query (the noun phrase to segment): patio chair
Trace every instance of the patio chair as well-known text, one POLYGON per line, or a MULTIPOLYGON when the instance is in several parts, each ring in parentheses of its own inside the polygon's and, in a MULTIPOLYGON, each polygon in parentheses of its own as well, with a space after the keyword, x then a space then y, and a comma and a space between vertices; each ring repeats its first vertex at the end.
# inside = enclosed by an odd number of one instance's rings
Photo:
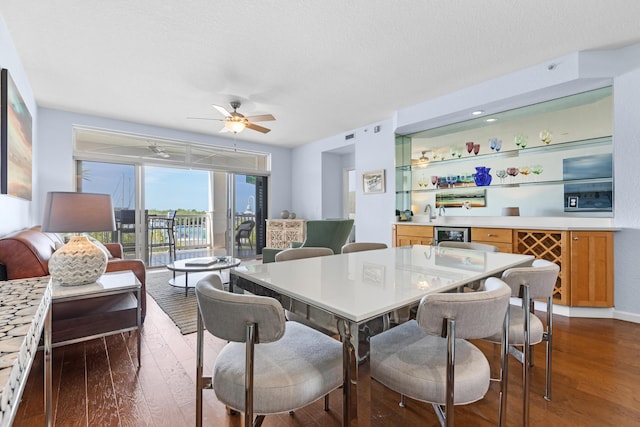
POLYGON ((176 242, 175 241, 175 221, 176 211, 172 210, 167 213, 166 217, 148 216, 150 240, 149 247, 149 259, 151 260, 152 251, 154 247, 164 246, 168 246, 169 255, 170 259, 175 259, 176 242), (157 230, 161 233, 163 238, 160 242, 156 232, 157 230))
POLYGON ((251 235, 255 226, 255 221, 251 220, 246 220, 239 224, 236 228, 235 240, 239 249, 242 245, 242 239, 245 239, 249 244, 251 249, 253 249, 252 241, 251 239, 251 235))

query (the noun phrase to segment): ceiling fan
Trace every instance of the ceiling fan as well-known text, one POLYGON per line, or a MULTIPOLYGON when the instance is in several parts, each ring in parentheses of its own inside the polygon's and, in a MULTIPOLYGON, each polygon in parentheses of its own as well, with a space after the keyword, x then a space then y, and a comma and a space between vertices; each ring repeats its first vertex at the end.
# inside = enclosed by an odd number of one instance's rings
POLYGON ((157 155, 158 157, 167 158, 171 157, 163 148, 154 143, 154 144, 148 146, 148 149, 157 155))
POLYGON ((238 133, 247 128, 263 133, 267 133, 271 130, 256 124, 253 122, 268 121, 272 121, 276 119, 273 115, 269 114, 250 116, 246 116, 236 111, 241 105, 240 101, 232 101, 229 105, 233 108, 233 112, 230 112, 222 106, 212 105, 215 109, 223 115, 224 119, 201 118, 189 117, 191 119, 216 120, 223 121, 225 126, 220 132, 229 132, 238 133))

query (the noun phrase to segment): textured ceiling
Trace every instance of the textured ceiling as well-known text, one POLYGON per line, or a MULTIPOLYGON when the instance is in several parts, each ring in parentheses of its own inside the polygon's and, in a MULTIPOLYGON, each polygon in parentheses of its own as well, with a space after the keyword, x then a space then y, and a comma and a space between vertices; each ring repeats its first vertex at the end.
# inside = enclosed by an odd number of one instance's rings
POLYGON ((33 0, 0 0, 0 12, 8 27, 40 106, 216 135, 223 125, 215 121, 188 120, 188 116, 220 118, 210 104, 226 105, 236 98, 243 104, 239 111, 246 115, 272 113, 278 121, 262 123, 273 130, 268 135, 246 130, 237 139, 291 147, 338 134, 392 117, 395 110, 576 51, 619 47, 640 42, 640 2, 628 0, 558 0, 448 1, 422 0, 223 1, 199 0, 180 2, 173 0, 63 0, 40 2, 33 0))

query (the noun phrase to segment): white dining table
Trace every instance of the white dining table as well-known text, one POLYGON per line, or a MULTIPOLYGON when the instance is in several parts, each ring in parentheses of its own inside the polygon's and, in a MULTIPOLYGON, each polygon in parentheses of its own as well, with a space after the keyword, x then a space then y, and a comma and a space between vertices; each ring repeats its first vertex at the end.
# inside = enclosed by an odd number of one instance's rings
POLYGON ((360 340, 361 326, 396 310, 415 305, 426 294, 449 291, 491 276, 500 276, 504 270, 514 267, 529 266, 535 257, 528 255, 487 252, 452 248, 416 245, 272 263, 249 265, 230 271, 230 292, 245 290, 258 295, 270 296, 279 300, 285 309, 305 314, 305 306, 314 307, 334 316, 343 344, 344 363, 343 396, 343 426, 368 425, 371 416, 358 409, 358 399, 366 397, 358 395, 359 363, 367 360, 366 351, 360 340))

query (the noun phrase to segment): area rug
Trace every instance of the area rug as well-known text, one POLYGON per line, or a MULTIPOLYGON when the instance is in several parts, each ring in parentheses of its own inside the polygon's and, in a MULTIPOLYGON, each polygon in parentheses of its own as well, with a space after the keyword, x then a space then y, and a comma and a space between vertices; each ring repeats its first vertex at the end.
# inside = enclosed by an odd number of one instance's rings
POLYGON ((172 277, 172 272, 166 271, 156 272, 147 272, 146 281, 146 286, 147 294, 153 298, 159 306, 172 320, 180 330, 183 335, 196 332, 197 310, 197 303, 194 289, 190 288, 185 298, 184 288, 171 286, 168 282, 172 277))

